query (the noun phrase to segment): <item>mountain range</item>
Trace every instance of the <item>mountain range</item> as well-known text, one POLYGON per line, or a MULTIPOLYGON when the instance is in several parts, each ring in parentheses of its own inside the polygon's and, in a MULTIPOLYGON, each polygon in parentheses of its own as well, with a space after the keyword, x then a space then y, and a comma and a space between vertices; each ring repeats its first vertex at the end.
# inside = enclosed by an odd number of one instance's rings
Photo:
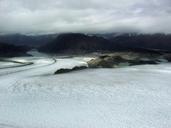
POLYGON ((19 34, 9 35, 0 35, 0 42, 3 42, 3 46, 6 42, 9 46, 9 44, 20 46, 22 45, 32 48, 37 49, 41 52, 52 53, 78 53, 95 52, 108 51, 112 52, 117 51, 127 51, 131 50, 138 51, 151 50, 156 51, 167 52, 171 52, 171 34, 164 34, 160 33, 156 34, 148 34, 126 33, 115 33, 97 34, 93 34, 71 33, 66 33, 64 34, 60 34, 38 35, 23 35, 19 34))
POLYGON ((89 52, 108 51, 113 51, 111 52, 118 51, 151 51, 171 52, 171 35, 159 34, 122 34, 118 35, 114 34, 108 34, 103 35, 97 34, 89 35, 77 33, 69 33, 67 34, 62 34, 56 37, 55 39, 44 45, 39 48, 39 51, 44 52, 52 53, 67 52, 89 52))

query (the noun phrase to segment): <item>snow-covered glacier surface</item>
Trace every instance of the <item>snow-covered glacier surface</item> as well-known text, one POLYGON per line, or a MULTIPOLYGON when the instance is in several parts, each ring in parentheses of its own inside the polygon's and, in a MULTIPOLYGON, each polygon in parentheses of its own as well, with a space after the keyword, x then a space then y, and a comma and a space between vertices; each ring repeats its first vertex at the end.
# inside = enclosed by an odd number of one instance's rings
POLYGON ((54 72, 58 69, 67 67, 71 68, 75 65, 86 65, 85 60, 88 58, 66 58, 62 59, 43 57, 25 57, 21 58, 14 58, 15 61, 20 60, 27 62, 34 62, 34 64, 25 66, 0 69, 0 128, 171 128, 171 64, 150 65, 136 66, 114 69, 89 69, 68 73, 67 74, 53 75, 54 72))

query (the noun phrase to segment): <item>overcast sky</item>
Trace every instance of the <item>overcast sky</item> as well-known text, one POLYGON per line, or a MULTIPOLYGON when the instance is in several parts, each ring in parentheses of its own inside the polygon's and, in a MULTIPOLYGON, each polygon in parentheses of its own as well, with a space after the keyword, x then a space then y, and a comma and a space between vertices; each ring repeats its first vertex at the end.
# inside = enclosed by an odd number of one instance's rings
POLYGON ((14 33, 37 34, 53 33, 70 32, 97 32, 134 32, 153 33, 162 32, 167 33, 171 33, 171 0, 0 0, 0 33, 14 33))

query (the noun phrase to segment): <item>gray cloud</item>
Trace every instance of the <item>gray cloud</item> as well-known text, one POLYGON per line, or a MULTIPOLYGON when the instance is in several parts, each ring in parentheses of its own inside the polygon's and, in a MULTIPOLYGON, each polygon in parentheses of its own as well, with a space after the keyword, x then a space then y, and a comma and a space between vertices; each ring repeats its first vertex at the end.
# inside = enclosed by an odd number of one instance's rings
POLYGON ((12 33, 39 34, 50 33, 73 32, 130 32, 128 31, 135 32, 153 33, 158 32, 171 33, 171 1, 169 0, 114 0, 66 0, 0 0, 0 33, 12 33))

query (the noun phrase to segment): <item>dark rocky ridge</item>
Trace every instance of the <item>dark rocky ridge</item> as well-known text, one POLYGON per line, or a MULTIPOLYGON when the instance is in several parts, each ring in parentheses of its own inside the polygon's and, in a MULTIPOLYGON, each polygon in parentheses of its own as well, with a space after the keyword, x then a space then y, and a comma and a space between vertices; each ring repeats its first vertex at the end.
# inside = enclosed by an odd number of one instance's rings
POLYGON ((60 69, 55 72, 55 74, 69 73, 69 72, 82 70, 85 69, 89 68, 86 66, 77 66, 75 67, 74 67, 70 69, 60 69))

